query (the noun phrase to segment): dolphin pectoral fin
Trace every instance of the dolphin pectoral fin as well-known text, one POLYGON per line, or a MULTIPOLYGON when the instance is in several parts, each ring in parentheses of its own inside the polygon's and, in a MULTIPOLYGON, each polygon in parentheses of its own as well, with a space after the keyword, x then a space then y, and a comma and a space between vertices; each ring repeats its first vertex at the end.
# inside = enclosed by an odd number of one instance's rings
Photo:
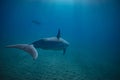
POLYGON ((34 60, 37 59, 38 55, 38 53, 34 46, 33 45, 25 44, 17 44, 15 45, 9 45, 5 47, 8 48, 15 48, 23 50, 27 52, 32 56, 34 60))
POLYGON ((63 54, 64 56, 66 52, 66 48, 64 48, 63 50, 63 54))

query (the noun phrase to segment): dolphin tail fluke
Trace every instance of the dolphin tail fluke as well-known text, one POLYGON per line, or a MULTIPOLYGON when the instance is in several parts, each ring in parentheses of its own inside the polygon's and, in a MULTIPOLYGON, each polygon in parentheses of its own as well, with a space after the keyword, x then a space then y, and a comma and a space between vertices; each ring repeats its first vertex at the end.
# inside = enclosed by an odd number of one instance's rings
POLYGON ((13 45, 9 45, 5 47, 10 48, 15 48, 23 50, 27 52, 32 56, 34 60, 37 59, 38 55, 38 53, 34 46, 32 44, 28 45, 30 44, 17 44, 13 45))

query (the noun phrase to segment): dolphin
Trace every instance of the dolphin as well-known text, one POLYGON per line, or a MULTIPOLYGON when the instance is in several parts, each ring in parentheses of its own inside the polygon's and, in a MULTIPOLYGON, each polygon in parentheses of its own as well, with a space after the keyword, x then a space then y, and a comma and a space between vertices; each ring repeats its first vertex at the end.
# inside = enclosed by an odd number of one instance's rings
POLYGON ((42 24, 40 22, 36 20, 32 20, 32 23, 39 25, 42 24))
POLYGON ((36 60, 38 57, 38 53, 36 49, 39 48, 46 50, 63 50, 63 56, 66 52, 66 50, 69 45, 69 42, 68 42, 62 38, 61 37, 61 33, 59 28, 58 31, 58 32, 56 36, 55 37, 43 38, 39 40, 32 42, 34 43, 28 44, 22 44, 8 45, 5 47, 10 48, 15 48, 23 50, 28 53, 32 56, 33 60, 36 60))

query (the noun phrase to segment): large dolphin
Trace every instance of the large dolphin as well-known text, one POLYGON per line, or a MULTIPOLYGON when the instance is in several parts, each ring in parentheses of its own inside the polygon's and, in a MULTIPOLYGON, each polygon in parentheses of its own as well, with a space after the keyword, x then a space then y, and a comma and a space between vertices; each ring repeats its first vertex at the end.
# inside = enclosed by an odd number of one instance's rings
POLYGON ((65 40, 62 38, 61 37, 60 29, 58 29, 58 33, 57 33, 56 37, 44 38, 41 39, 30 44, 21 44, 9 45, 5 47, 10 48, 15 48, 23 50, 27 52, 32 56, 34 60, 37 59, 38 55, 38 53, 36 49, 37 48, 39 48, 47 50, 63 50, 63 56, 65 54, 66 50, 69 45, 69 43, 65 40))

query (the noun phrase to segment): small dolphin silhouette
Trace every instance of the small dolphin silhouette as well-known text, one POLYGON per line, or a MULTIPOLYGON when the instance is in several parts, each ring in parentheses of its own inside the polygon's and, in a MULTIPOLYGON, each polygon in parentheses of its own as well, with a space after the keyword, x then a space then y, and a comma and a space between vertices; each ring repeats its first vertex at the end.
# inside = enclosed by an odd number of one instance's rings
POLYGON ((44 38, 41 39, 30 44, 21 44, 9 45, 5 47, 10 48, 15 48, 23 50, 27 52, 32 56, 34 60, 37 59, 38 55, 38 53, 36 49, 36 48, 40 48, 46 50, 63 50, 63 56, 65 54, 66 50, 69 45, 69 43, 65 40, 62 38, 61 37, 60 30, 59 28, 58 33, 56 37, 44 38))
POLYGON ((32 23, 39 25, 42 24, 40 22, 36 20, 32 20, 32 23))

